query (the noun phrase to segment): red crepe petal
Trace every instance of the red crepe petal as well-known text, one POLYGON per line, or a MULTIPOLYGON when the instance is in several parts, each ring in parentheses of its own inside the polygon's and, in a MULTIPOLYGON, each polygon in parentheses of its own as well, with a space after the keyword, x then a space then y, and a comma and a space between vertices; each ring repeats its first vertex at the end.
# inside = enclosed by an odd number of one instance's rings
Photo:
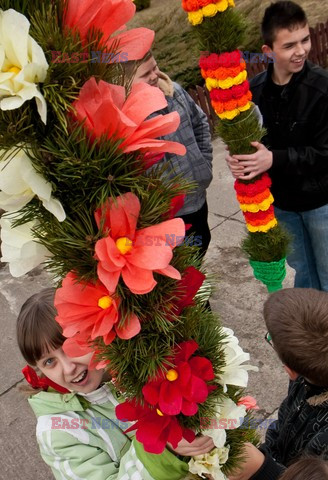
POLYGON ((159 407, 162 412, 168 415, 176 415, 181 412, 182 402, 182 398, 181 391, 178 386, 176 382, 163 381, 160 388, 159 401, 159 407))
POLYGON ((178 380, 179 386, 183 388, 184 387, 189 383, 191 376, 192 372, 190 366, 188 362, 177 362, 177 366, 178 376, 179 374, 178 380))
POLYGON ((193 304, 193 299, 199 289, 203 283, 206 278, 206 276, 198 270, 191 266, 186 269, 184 273, 182 278, 177 287, 177 291, 179 292, 180 299, 176 301, 175 306, 177 316, 181 313, 184 308, 193 304))
POLYGON ((208 391, 207 384, 201 379, 193 375, 188 385, 184 390, 184 398, 189 401, 198 403, 202 403, 207 399, 208 395, 208 391))
POLYGON ((209 381, 214 379, 214 372, 212 364, 207 358, 203 357, 195 356, 197 357, 194 357, 189 360, 189 364, 194 374, 196 375, 205 381, 209 381))
POLYGON ((192 416, 196 414, 198 410, 198 405, 194 402, 190 402, 186 400, 183 400, 181 411, 181 413, 187 416, 192 416))
POLYGON ((159 399, 159 388, 152 383, 148 383, 150 384, 146 384, 142 389, 142 392, 146 401, 150 404, 152 405, 156 405, 158 403, 159 399))
POLYGON ((167 215, 169 219, 174 218, 180 209, 183 207, 186 195, 187 194, 181 194, 172 198, 170 204, 170 209, 167 215))
POLYGON ((191 429, 183 428, 183 436, 190 444, 193 440, 194 442, 195 436, 196 438, 195 431, 194 433, 191 429))
POLYGON ((176 418, 175 418, 170 422, 169 426, 168 441, 172 444, 173 448, 177 447, 182 438, 182 429, 176 418))
POLYGON ((193 340, 191 340, 180 343, 177 348, 177 353, 175 358, 177 363, 178 362, 183 361, 188 361, 189 359, 198 348, 198 344, 193 340))

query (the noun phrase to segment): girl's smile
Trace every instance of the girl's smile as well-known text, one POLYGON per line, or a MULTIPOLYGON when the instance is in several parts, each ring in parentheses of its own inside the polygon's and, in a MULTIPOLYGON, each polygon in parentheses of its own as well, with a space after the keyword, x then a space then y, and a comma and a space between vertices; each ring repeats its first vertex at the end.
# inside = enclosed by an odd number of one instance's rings
POLYGON ((61 347, 60 348, 51 350, 37 361, 37 366, 45 376, 57 384, 71 391, 83 393, 88 393, 97 389, 102 381, 104 371, 102 370, 89 369, 89 364, 91 360, 93 353, 90 353, 81 357, 72 358, 67 356, 61 347))

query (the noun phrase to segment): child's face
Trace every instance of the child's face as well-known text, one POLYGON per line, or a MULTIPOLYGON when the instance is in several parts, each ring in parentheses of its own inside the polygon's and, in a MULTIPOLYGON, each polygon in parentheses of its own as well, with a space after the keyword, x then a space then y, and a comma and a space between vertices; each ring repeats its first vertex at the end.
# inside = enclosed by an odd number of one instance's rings
POLYGON ((158 87, 158 79, 159 69, 155 60, 152 56, 148 61, 142 64, 138 67, 137 71, 133 80, 133 84, 144 82, 152 86, 158 87))
POLYGON ((265 45, 262 47, 263 53, 269 53, 273 52, 274 56, 274 70, 282 76, 287 77, 302 70, 311 48, 311 43, 309 26, 307 25, 303 27, 297 27, 292 30, 286 29, 280 29, 276 31, 275 38, 272 49, 265 45))
POLYGON ((88 393, 98 388, 102 380, 104 370, 89 370, 88 367, 92 356, 92 352, 86 355, 81 357, 72 358, 67 356, 61 347, 51 351, 38 360, 37 366, 45 376, 57 384, 71 391, 83 393, 88 393))

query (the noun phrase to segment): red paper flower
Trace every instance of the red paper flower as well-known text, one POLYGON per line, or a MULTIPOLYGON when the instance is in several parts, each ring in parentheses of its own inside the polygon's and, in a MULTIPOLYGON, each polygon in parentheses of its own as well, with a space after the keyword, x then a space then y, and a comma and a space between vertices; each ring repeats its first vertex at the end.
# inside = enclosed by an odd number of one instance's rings
POLYGON ((175 131, 180 123, 180 118, 178 112, 173 112, 146 120, 150 114, 166 107, 167 102, 161 90, 144 83, 134 85, 127 99, 124 87, 100 81, 98 85, 95 79, 91 78, 84 85, 80 91, 79 97, 73 104, 79 121, 85 121, 84 125, 89 132, 92 139, 98 138, 104 134, 109 138, 121 140, 120 148, 126 153, 136 151, 156 153, 170 152, 182 155, 186 153, 185 147, 180 143, 155 139, 159 137, 164 136, 175 131))
POLYGON ((238 85, 235 85, 228 89, 219 89, 215 88, 210 91, 210 97, 212 101, 216 101, 223 102, 228 101, 232 99, 236 99, 240 98, 244 95, 249 91, 249 83, 246 79, 242 84, 238 85))
POLYGON ((177 294, 179 298, 175 303, 175 314, 179 315, 185 307, 193 305, 193 300, 196 294, 203 283, 206 277, 205 275, 198 270, 192 266, 187 267, 182 278, 178 283, 177 288, 177 294))
POLYGON ((238 67, 243 59, 242 52, 238 50, 231 52, 226 52, 219 55, 215 53, 213 53, 207 56, 201 56, 199 61, 199 65, 201 69, 206 70, 215 70, 221 67, 228 68, 238 67))
POLYGON ((184 240, 185 228, 183 220, 178 218, 166 221, 156 225, 139 230, 135 230, 140 210, 140 203, 135 194, 127 193, 109 201, 94 213, 99 229, 103 222, 103 229, 106 237, 97 241, 95 248, 98 261, 98 277, 110 291, 115 291, 120 275, 130 290, 136 294, 144 294, 150 292, 157 283, 153 276, 153 271, 179 280, 181 276, 179 272, 169 264, 173 256, 172 249, 184 240))
POLYGON ((172 198, 171 202, 170 203, 170 209, 167 215, 167 218, 170 219, 174 218, 178 211, 183 207, 186 195, 187 194, 181 194, 172 198))
POLYGON ((134 401, 126 401, 116 407, 116 415, 118 419, 125 421, 136 421, 136 423, 125 432, 136 430, 136 439, 143 444, 145 451, 155 454, 161 454, 166 446, 169 441, 175 449, 182 438, 184 438, 191 443, 195 439, 195 434, 192 430, 182 427, 175 416, 169 416, 164 414, 158 409, 152 409, 146 404, 143 406, 139 405, 134 401))
POLYGON ((119 326, 119 318, 118 307, 120 302, 118 298, 114 296, 99 281, 95 284, 81 282, 77 284, 77 279, 74 274, 70 273, 64 278, 61 288, 57 289, 55 296, 55 305, 58 315, 56 319, 63 329, 63 335, 68 338, 74 337, 71 346, 76 343, 76 351, 79 347, 87 346, 89 341, 101 337, 106 345, 110 344, 117 335, 123 339, 128 339, 138 334, 140 330, 140 323, 136 315, 132 314, 125 322, 123 326, 119 326))
POLYGON ((238 180, 235 181, 234 186, 237 194, 239 195, 254 196, 264 191, 268 188, 270 188, 272 183, 269 175, 265 172, 260 178, 251 183, 246 184, 238 180))
POLYGON ((273 205, 271 204, 268 209, 264 211, 252 212, 243 212, 244 217, 247 223, 254 226, 262 225, 267 223, 275 218, 273 205))
POLYGON ((127 53, 128 60, 137 60, 142 58, 150 49, 154 39, 154 32, 146 28, 138 28, 122 32, 125 28, 124 24, 130 20, 134 15, 136 8, 131 0, 68 0, 64 16, 64 25, 71 29, 79 32, 82 42, 86 43, 88 32, 93 28, 103 32, 103 41, 106 45, 108 52, 117 51, 117 45, 114 50, 114 43, 119 45, 119 52, 127 53), (120 33, 113 35, 118 29, 120 33))
POLYGON ((143 387, 142 391, 145 398, 148 403, 159 408, 162 413, 169 415, 176 415, 180 413, 189 416, 196 414, 198 410, 198 403, 203 403, 207 398, 209 393, 213 387, 208 386, 206 382, 214 379, 214 374, 212 364, 207 358, 198 356, 191 357, 199 347, 195 341, 191 340, 182 343, 178 346, 177 353, 171 361, 175 365, 166 372, 160 372, 155 380, 151 380, 143 387))

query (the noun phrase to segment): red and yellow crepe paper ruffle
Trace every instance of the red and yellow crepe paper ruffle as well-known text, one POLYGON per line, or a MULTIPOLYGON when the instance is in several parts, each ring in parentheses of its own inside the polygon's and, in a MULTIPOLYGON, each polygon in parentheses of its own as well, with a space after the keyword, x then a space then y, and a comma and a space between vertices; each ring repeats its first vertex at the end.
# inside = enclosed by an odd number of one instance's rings
POLYGON ((212 106, 219 118, 231 120, 244 111, 250 108, 252 97, 247 79, 246 63, 240 51, 237 50, 230 53, 225 53, 220 55, 212 54, 207 57, 201 57, 200 62, 201 74, 205 80, 207 88, 210 92, 212 106))
POLYGON ((235 188, 240 207, 243 212, 246 221, 247 227, 250 232, 266 232, 277 225, 277 221, 274 214, 273 204, 273 197, 270 191, 271 181, 267 173, 264 173, 261 178, 249 184, 242 183, 236 179, 235 188))
POLYGON ((220 12, 224 12, 227 8, 235 6, 234 0, 182 0, 182 7, 188 14, 188 19, 191 24, 195 26, 201 24, 203 21, 204 17, 213 17, 220 12))

